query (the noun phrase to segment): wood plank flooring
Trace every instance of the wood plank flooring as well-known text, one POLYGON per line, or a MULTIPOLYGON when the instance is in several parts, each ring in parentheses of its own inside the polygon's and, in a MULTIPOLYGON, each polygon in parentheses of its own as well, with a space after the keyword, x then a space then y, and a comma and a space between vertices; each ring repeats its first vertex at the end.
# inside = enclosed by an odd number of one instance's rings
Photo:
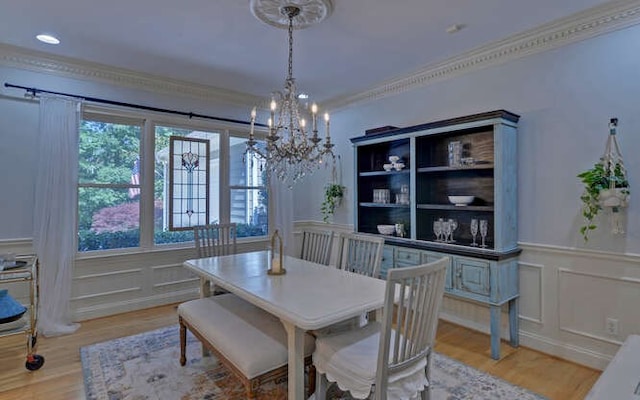
MULTIPOLYGON (((170 305, 82 322, 80 329, 75 334, 54 338, 39 337, 37 352, 45 357, 45 364, 39 371, 29 372, 24 368, 26 339, 22 336, 0 338, 0 400, 85 400, 79 348, 87 345, 151 330, 177 323, 175 305, 170 305)), ((501 349, 502 360, 496 361, 490 358, 489 336, 441 320, 438 331, 436 351, 520 386, 527 388, 552 400, 582 400, 599 376, 601 372, 522 347, 514 349, 503 342, 501 349)))

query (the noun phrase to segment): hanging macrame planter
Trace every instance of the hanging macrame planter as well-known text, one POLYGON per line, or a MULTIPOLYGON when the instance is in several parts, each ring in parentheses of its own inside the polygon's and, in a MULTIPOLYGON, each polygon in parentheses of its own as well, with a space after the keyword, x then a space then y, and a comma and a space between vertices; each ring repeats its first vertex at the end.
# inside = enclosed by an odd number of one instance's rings
POLYGON ((624 227, 621 214, 623 209, 628 205, 630 194, 627 174, 616 137, 617 118, 611 118, 609 125, 609 131, 605 151, 599 162, 595 164, 593 168, 578 175, 586 187, 581 197, 583 204, 582 213, 585 219, 585 225, 579 229, 586 242, 590 231, 596 229, 593 220, 600 210, 605 211, 606 215, 610 217, 612 234, 624 234, 624 227))
POLYGON ((321 214, 322 212, 324 222, 329 222, 330 217, 334 214, 336 208, 340 206, 345 193, 346 188, 342 185, 341 162, 340 156, 337 155, 340 173, 336 169, 336 163, 333 164, 332 169, 332 182, 325 187, 324 199, 321 205, 321 214))

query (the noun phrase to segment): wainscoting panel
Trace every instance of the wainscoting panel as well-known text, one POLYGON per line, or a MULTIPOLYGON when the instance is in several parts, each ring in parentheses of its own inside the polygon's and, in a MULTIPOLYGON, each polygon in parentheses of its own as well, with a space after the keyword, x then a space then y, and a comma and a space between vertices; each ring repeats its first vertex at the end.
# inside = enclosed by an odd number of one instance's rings
MULTIPOLYGON (((520 270, 520 341, 521 345, 595 368, 604 369, 628 334, 640 332, 640 255, 634 254, 612 253, 525 243, 519 243, 522 250, 519 260, 520 270), (618 334, 607 333, 607 317, 618 321, 618 334)), ((198 280, 181 267, 183 261, 195 257, 193 247, 96 256, 85 256, 76 261, 73 277, 71 307, 77 321, 128 311, 184 301, 198 296, 198 280)), ((487 307, 446 295, 441 313, 441 318, 484 332, 489 332, 489 311, 487 307)), ((353 226, 329 224, 313 221, 297 221, 294 227, 297 250, 300 244, 300 233, 304 228, 331 229, 337 232, 352 231, 353 226)), ((30 240, 0 241, 0 251, 32 252, 30 240)), ((239 243, 239 251, 243 252, 263 249, 267 245, 265 240, 239 243)), ((508 338, 507 310, 503 307, 502 338, 508 338)), ((10 290, 20 299, 25 298, 26 292, 16 287, 10 290)))
MULTIPOLYGON (((198 297, 199 279, 182 267, 183 261, 197 257, 193 247, 120 254, 115 254, 96 256, 86 256, 76 261, 72 286, 72 295, 71 306, 75 316, 78 321, 167 304, 177 303, 198 297)), ((238 243, 238 251, 243 252, 265 249, 266 241, 243 241, 238 243)))
POLYGON ((544 305, 543 288, 543 265, 523 262, 519 262, 520 283, 520 318, 533 323, 542 324, 544 319, 543 314, 544 305))
POLYGON ((559 269, 558 274, 559 312, 560 330, 619 345, 629 334, 636 333, 640 327, 640 310, 638 306, 640 298, 640 279, 610 276, 606 274, 590 273, 582 272, 569 269, 559 269), (615 332, 606 330, 609 324, 612 328, 615 332))

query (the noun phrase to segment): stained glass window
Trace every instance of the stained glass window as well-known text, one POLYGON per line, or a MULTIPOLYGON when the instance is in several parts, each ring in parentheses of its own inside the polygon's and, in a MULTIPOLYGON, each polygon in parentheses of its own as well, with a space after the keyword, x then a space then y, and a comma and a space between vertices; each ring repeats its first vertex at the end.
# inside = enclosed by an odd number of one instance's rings
POLYGON ((170 141, 170 174, 169 178, 170 200, 169 208, 170 212, 169 225, 169 230, 185 230, 190 229, 194 226, 207 224, 209 220, 209 140, 205 139, 171 136, 170 141))

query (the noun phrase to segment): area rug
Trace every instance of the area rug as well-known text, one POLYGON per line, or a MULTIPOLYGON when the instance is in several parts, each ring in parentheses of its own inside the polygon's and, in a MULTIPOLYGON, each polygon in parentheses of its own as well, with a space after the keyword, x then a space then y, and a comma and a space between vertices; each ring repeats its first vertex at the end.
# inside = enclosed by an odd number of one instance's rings
MULTIPOLYGON (((213 357, 201 357, 201 343, 189 333, 187 349, 187 363, 183 368, 179 364, 179 330, 177 325, 84 347, 80 351, 87 400, 238 400, 245 399, 244 387, 239 380, 213 357)), ((482 372, 440 354, 436 353, 434 357, 432 400, 544 400, 544 398, 524 389, 482 372)), ((258 400, 287 399, 287 382, 264 384, 258 392, 258 400)), ((348 395, 332 387, 329 392, 331 400, 350 399, 348 395)))

